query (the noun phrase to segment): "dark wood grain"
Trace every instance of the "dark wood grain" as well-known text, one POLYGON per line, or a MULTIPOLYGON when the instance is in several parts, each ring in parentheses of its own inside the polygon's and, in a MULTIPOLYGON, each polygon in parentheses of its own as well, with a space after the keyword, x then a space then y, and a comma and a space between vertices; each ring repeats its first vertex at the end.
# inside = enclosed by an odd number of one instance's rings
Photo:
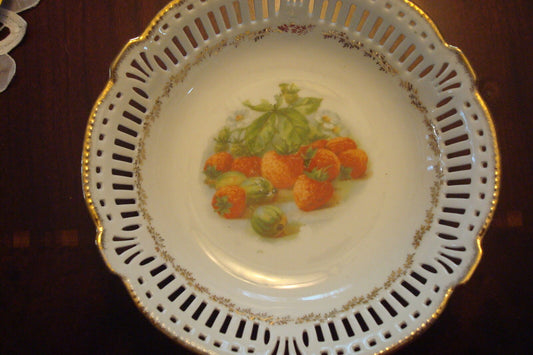
MULTIPOLYGON (((109 65, 129 39, 140 34, 156 13, 166 4, 166 0, 78 1, 43 1, 37 7, 21 14, 28 23, 28 31, 22 43, 10 53, 17 63, 17 73, 11 85, 0 98, 0 354, 53 353, 100 354, 183 353, 183 349, 160 332, 138 311, 119 279, 108 271, 95 245, 94 230, 82 196, 80 172, 81 149, 88 116, 92 106, 107 81, 109 65)), ((421 336, 397 352, 401 354, 520 354, 531 350, 532 270, 532 195, 533 163, 531 146, 533 99, 532 71, 533 7, 530 0, 497 1, 439 0, 415 0, 417 4, 433 19, 447 42, 462 49, 476 71, 481 92, 493 116, 498 135, 503 164, 502 190, 498 209, 492 225, 483 242, 484 257, 469 283, 456 289, 442 316, 421 336)))

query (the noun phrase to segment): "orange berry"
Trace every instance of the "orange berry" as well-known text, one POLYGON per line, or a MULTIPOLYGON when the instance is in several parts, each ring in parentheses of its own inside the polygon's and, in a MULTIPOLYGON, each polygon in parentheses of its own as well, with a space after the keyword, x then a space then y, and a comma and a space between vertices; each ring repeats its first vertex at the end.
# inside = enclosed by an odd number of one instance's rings
POLYGON ((331 150, 320 148, 316 150, 306 169, 308 171, 312 171, 316 169, 321 169, 326 172, 328 177, 326 181, 331 181, 335 179, 339 175, 341 166, 339 158, 331 150))
POLYGON ((343 171, 346 173, 342 175, 346 178, 350 178, 355 179, 364 175, 367 169, 368 157, 365 151, 361 149, 349 149, 339 154, 339 158, 343 171))
POLYGON ((243 157, 239 157, 234 159, 230 170, 241 172, 248 177, 253 177, 261 175, 261 158, 256 156, 247 156, 243 157))
POLYGON ((357 149, 357 145, 354 140, 348 137, 335 137, 330 139, 329 139, 325 147, 327 149, 328 149, 338 155, 342 152, 343 152, 350 149, 357 149))
POLYGON ((294 185, 293 194, 295 202, 299 209, 306 211, 311 211, 321 207, 327 203, 332 198, 334 191, 333 185, 328 181, 318 181, 302 173, 297 179, 294 185))
POLYGON ((246 208, 246 195, 245 191, 242 187, 234 185, 230 185, 219 188, 215 193, 212 200, 212 206, 217 213, 225 218, 231 219, 240 217, 243 215, 246 208))
POLYGON ((215 178, 221 174, 230 170, 233 162, 233 156, 227 152, 220 152, 214 154, 207 159, 204 166, 204 173, 210 178, 215 178))
POLYGON ((292 188, 298 176, 304 172, 304 160, 299 154, 281 155, 274 151, 270 151, 265 153, 261 161, 261 175, 272 183, 275 188, 282 189, 287 189, 292 188))
POLYGON ((305 156, 309 149, 313 148, 316 149, 321 148, 325 148, 326 144, 327 144, 328 140, 324 139, 319 139, 321 140, 317 140, 308 145, 303 146, 302 145, 298 151, 298 154, 301 154, 305 158, 305 156))

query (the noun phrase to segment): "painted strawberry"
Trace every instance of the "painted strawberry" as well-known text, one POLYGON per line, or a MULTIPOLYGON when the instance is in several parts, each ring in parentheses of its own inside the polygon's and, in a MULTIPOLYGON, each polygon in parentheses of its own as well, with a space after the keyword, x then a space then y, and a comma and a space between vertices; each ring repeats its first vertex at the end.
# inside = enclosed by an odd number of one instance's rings
POLYGON ((312 149, 308 150, 308 153, 312 153, 310 159, 306 161, 306 171, 312 172, 314 170, 318 170, 320 169, 326 172, 327 176, 327 181, 332 181, 339 175, 341 166, 340 161, 336 154, 331 151, 327 149, 321 148, 316 149, 312 149))
POLYGON ((218 152, 209 157, 206 161, 204 167, 204 172, 208 179, 215 179, 221 174, 230 170, 233 162, 233 158, 231 154, 227 152, 218 152))
POLYGON ((365 174, 367 169, 368 157, 365 151, 361 149, 349 149, 339 154, 339 159, 341 163, 341 179, 355 179, 360 177, 365 174))
POLYGON ((234 159, 230 170, 241 172, 248 177, 252 177, 261 176, 261 158, 256 156, 246 156, 240 157, 234 159))
POLYGON ((293 190, 293 194, 295 202, 299 209, 306 211, 312 211, 325 205, 332 198, 334 190, 332 183, 327 180, 327 174, 324 170, 318 169, 308 173, 300 175, 295 182, 293 190))
POLYGON ((287 189, 292 188, 298 176, 302 174, 304 170, 304 159, 298 154, 294 154, 284 155, 280 154, 275 151, 270 151, 265 153, 261 162, 261 172, 262 176, 271 182, 276 189, 287 189))
POLYGON ((312 144, 302 146, 298 151, 298 153, 305 157, 308 151, 311 149, 325 148, 326 145, 328 141, 327 139, 320 139, 310 143, 312 144))
POLYGON ((350 149, 357 149, 357 145, 354 140, 348 137, 335 137, 330 139, 329 139, 325 147, 327 149, 328 149, 338 155, 342 152, 343 152, 350 149))
POLYGON ((242 187, 234 185, 225 186, 217 190, 214 195, 212 201, 212 206, 217 213, 221 216, 225 218, 232 219, 241 217, 243 215, 246 208, 246 195, 245 191, 242 187))

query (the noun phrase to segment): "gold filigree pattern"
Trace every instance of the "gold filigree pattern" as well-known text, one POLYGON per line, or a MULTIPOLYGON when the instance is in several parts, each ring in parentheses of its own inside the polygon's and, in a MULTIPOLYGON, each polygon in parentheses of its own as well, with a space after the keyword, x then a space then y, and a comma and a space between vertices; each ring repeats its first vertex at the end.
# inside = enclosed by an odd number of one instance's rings
MULTIPOLYGON (((397 281, 406 274, 412 266, 415 253, 408 254, 402 266, 391 272, 382 286, 376 287, 366 295, 355 296, 343 305, 325 313, 311 313, 295 318, 291 316, 275 316, 262 312, 255 312, 250 308, 239 308, 231 299, 218 296, 197 281, 192 272, 181 266, 172 255, 167 252, 164 239, 152 225, 153 219, 146 207, 148 198, 147 194, 143 187, 143 179, 141 171, 141 167, 146 158, 146 148, 145 139, 150 136, 151 126, 159 116, 164 98, 168 98, 174 88, 185 80, 192 69, 207 59, 216 55, 228 46, 237 47, 246 40, 256 42, 273 33, 279 33, 302 36, 314 31, 315 25, 305 25, 287 24, 273 28, 269 27, 256 31, 247 31, 237 35, 230 40, 222 40, 213 46, 208 46, 200 51, 193 60, 184 65, 180 71, 170 77, 162 92, 161 96, 156 100, 150 112, 146 115, 143 125, 143 135, 139 141, 138 152, 134 164, 135 185, 142 216, 147 223, 146 227, 153 240, 155 249, 159 254, 184 280, 186 284, 197 292, 226 308, 231 312, 246 317, 251 320, 258 320, 266 322, 272 325, 282 325, 291 323, 300 324, 311 322, 325 321, 375 299, 379 293, 387 290, 397 281)), ((345 48, 350 49, 362 50, 364 56, 369 58, 378 66, 379 70, 394 76, 398 73, 387 61, 383 55, 371 49, 366 49, 362 43, 349 38, 345 33, 331 30, 322 33, 324 39, 334 39, 345 48)), ((426 217, 424 223, 414 234, 412 245, 416 251, 424 236, 430 229, 434 214, 434 208, 438 205, 440 190, 442 183, 440 165, 435 168, 437 180, 430 190, 431 206, 426 212, 426 217)), ((409 82, 401 80, 400 86, 408 91, 411 102, 420 112, 426 113, 427 109, 423 106, 416 90, 409 82)), ((439 152, 434 129, 426 116, 424 120, 429 132, 428 140, 431 150, 438 156, 439 152)))
MULTIPOLYGON (((400 87, 407 91, 412 104, 418 111, 424 115, 423 122, 428 132, 427 137, 428 145, 434 156, 438 160, 440 157, 441 152, 438 144, 438 140, 435 127, 427 116, 428 110, 420 98, 418 91, 413 84, 400 78, 400 87)), ((440 193, 443 182, 443 174, 441 165, 437 164, 434 168, 436 180, 434 181, 434 185, 430 188, 431 206, 426 212, 426 216, 424 222, 416 231, 413 237, 412 245, 416 250, 420 245, 423 238, 430 229, 434 219, 435 209, 439 202, 440 193)))
POLYGON ((388 289, 400 278, 406 275, 407 271, 411 268, 414 258, 414 253, 410 253, 407 257, 402 267, 392 271, 384 285, 380 287, 376 287, 366 295, 354 297, 338 309, 333 309, 332 311, 322 314, 310 313, 295 319, 295 324, 300 324, 310 322, 323 322, 333 318, 340 314, 351 310, 358 306, 368 303, 377 297, 379 293, 388 289))
POLYGON ((315 25, 307 24, 309 25, 299 25, 292 23, 290 24, 284 24, 277 27, 277 31, 282 32, 289 33, 299 35, 303 35, 307 34, 312 31, 315 27, 315 25))
POLYGON ((378 66, 380 71, 382 71, 392 75, 396 75, 397 71, 386 59, 384 55, 372 49, 366 48, 362 42, 351 39, 345 32, 333 30, 323 32, 323 38, 337 41, 343 48, 350 49, 362 50, 364 56, 369 58, 378 66))
POLYGON ((341 44, 343 48, 351 49, 355 49, 359 50, 360 49, 364 46, 360 41, 352 40, 350 39, 346 33, 334 30, 330 30, 323 33, 323 38, 326 39, 331 39, 335 40, 340 44, 341 44))
POLYGON ((411 104, 421 112, 421 113, 426 114, 428 113, 428 109, 426 107, 422 102, 419 97, 418 90, 414 87, 412 83, 409 82, 404 80, 400 80, 400 87, 401 87, 406 90, 409 94, 409 98, 411 99, 411 104))
POLYGON ((443 180, 441 174, 441 169, 439 164, 438 166, 434 167, 437 178, 433 185, 430 189, 431 205, 430 209, 426 210, 426 216, 423 224, 417 230, 414 235, 412 245, 415 249, 415 250, 419 247, 422 240, 425 235, 431 228, 434 218, 435 209, 438 205, 440 196, 441 188, 443 184, 443 180))

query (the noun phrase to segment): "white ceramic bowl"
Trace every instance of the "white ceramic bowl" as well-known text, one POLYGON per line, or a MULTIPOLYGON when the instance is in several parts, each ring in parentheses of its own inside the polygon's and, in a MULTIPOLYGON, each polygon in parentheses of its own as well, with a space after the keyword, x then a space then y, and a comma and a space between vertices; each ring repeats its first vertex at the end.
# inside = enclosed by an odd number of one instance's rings
POLYGON ((315 1, 197 1, 173 2, 160 12, 140 38, 130 41, 112 66, 110 81, 96 103, 88 124, 83 157, 83 182, 86 202, 98 228, 97 242, 109 267, 122 277, 139 308, 165 333, 199 352, 256 354, 271 353, 333 354, 374 353, 393 349, 418 333, 440 314, 454 287, 469 278, 481 256, 480 241, 494 212, 499 186, 499 155, 493 126, 487 110, 476 89, 474 74, 460 51, 444 43, 432 22, 412 2, 387 0, 315 1), (334 196, 324 207, 308 212, 297 208, 291 189, 280 189, 274 203, 289 219, 289 229, 282 238, 267 238, 256 233, 250 223, 251 205, 240 219, 226 219, 215 213, 211 203, 215 189, 205 183, 204 164, 217 148, 215 140, 225 126, 246 135, 247 150, 259 140, 268 140, 263 150, 252 151, 260 156, 280 141, 298 145, 311 135, 310 126, 329 136, 351 136, 368 155, 368 168, 363 178, 333 181, 334 196), (295 85, 299 101, 280 89, 282 83, 295 85), (260 135, 249 126, 266 115, 260 135))

